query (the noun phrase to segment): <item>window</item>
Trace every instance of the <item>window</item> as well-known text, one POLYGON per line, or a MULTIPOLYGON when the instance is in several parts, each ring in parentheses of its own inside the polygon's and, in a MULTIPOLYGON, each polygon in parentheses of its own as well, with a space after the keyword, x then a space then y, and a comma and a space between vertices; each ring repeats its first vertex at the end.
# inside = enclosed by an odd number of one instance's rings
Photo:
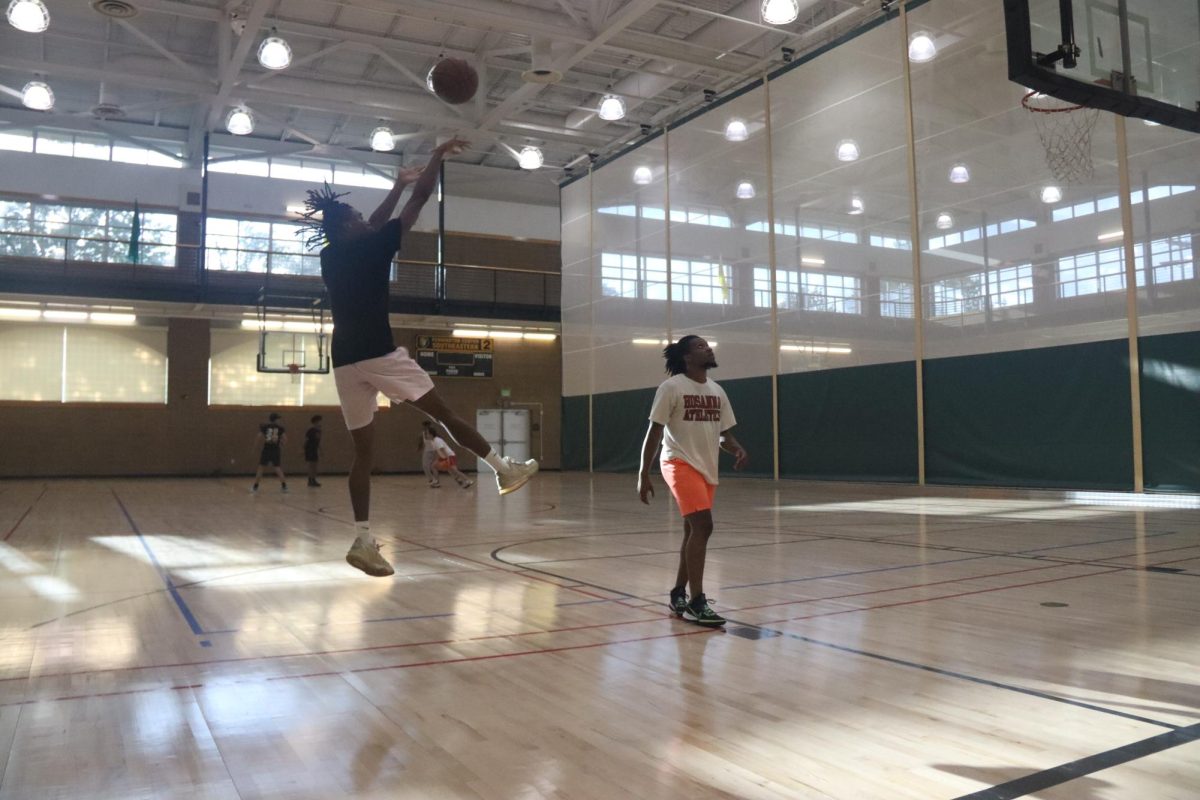
POLYGON ((0 323, 0 371, 6 378, 0 385, 0 400, 48 402, 167 403, 167 333, 165 329, 145 327, 112 328, 98 325, 59 325, 48 323, 0 323))
POLYGON ((990 300, 993 308, 1000 308, 1028 304, 1033 301, 1033 287, 1032 264, 1023 265, 992 270, 988 274, 990 300))
MULTIPOLYGON (((1059 298, 1067 298, 1120 290, 1125 288, 1124 247, 1119 247, 1062 257, 1058 260, 1057 275, 1059 298)), ((1134 246, 1138 286, 1144 285, 1144 271, 1143 246, 1139 243, 1134 246)))
POLYGON ((213 270, 298 275, 320 275, 320 262, 318 253, 305 250, 298 224, 291 223, 209 217, 206 229, 206 269, 213 270))
POLYGON ((1163 284, 1194 279, 1194 267, 1191 235, 1181 235, 1151 241, 1151 265, 1154 283, 1163 284))
MULTIPOLYGON (((1052 209, 1051 214, 1053 221, 1057 222, 1089 215, 1119 208, 1119 195, 1108 195, 1099 198, 1052 209)), ((1196 185, 1156 185, 1149 187, 1147 191, 1135 190, 1130 195, 1131 205, 1141 204, 1147 197, 1150 201, 1196 191, 1196 185)))
MULTIPOLYGON (((812 272, 792 270, 776 270, 776 289, 779 309, 785 309, 852 314, 862 314, 861 280, 857 277, 819 272, 812 272)), ((762 308, 770 308, 770 269, 757 266, 754 270, 754 288, 755 306, 762 308)))
POLYGON ((685 302, 716 304, 727 304, 731 302, 729 267, 718 263, 677 259, 671 259, 671 291, 673 300, 685 302))
POLYGON ((928 250, 935 250, 975 241, 985 236, 989 238, 1036 227, 1036 221, 1019 218, 1015 218, 983 226, 975 227, 937 237, 933 237, 928 240, 928 250))
MULTIPOLYGON (((671 208, 670 217, 673 222, 723 228, 732 228, 732 222, 728 216, 711 210, 697 207, 671 208)), ((640 214, 643 219, 665 221, 666 213, 664 207, 628 205, 606 206, 598 209, 600 214, 634 217, 640 214)))
POLYGON ((908 239, 897 237, 886 236, 871 234, 869 238, 869 242, 871 246, 888 249, 911 250, 911 243, 908 239))
MULTIPOLYGON (((132 235, 133 210, 129 208, 111 208, 43 203, 0 199, 0 241, 0 254, 52 259, 104 263, 124 263, 129 261, 129 246, 132 235)), ((143 265, 174 266, 177 218, 175 214, 144 211, 140 213, 140 225, 138 261, 143 265)))
POLYGON ((905 318, 914 318, 914 310, 913 285, 911 281, 892 279, 880 279, 880 313, 882 317, 905 318))
MULTIPOLYGON (((775 225, 775 231, 777 235, 808 238, 854 244, 859 243, 859 236, 854 230, 826 224, 810 223, 793 224, 777 221, 775 225)), ((767 221, 759 221, 746 226, 746 230, 754 232, 769 232, 769 227, 767 221)))
POLYGON ((638 294, 638 258, 633 255, 604 252, 601 258, 601 283, 602 295, 608 297, 622 297, 635 298, 638 294))
POLYGON ((1032 265, 1026 264, 958 276, 930 283, 931 317, 935 318, 971 314, 985 311, 990 303, 991 308, 1011 307, 1031 303, 1033 299, 1033 284, 1032 265))

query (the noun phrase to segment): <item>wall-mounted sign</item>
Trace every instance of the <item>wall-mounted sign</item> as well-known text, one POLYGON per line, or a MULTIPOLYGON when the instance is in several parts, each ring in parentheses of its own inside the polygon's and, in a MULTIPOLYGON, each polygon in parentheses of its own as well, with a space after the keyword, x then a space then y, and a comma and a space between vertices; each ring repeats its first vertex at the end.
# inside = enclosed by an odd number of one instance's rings
POLYGON ((492 377, 493 357, 493 340, 489 338, 466 338, 432 335, 418 335, 417 340, 417 360, 421 367, 430 375, 450 377, 492 377))

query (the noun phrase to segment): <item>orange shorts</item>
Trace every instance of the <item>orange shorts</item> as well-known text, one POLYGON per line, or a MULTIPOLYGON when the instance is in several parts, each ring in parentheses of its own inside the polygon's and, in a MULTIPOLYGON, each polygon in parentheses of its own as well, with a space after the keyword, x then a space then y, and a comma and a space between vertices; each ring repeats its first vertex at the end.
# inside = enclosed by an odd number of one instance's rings
POLYGON ((672 459, 661 463, 662 475, 676 501, 682 516, 687 516, 696 512, 711 509, 717 486, 707 482, 703 475, 688 463, 680 459, 672 459))

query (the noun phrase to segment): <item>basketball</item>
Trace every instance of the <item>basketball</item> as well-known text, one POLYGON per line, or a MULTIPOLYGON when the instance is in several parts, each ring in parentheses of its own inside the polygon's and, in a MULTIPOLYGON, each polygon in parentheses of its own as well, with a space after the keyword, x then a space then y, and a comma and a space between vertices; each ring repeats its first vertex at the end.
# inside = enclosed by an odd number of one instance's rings
POLYGON ((433 67, 429 74, 429 88, 440 98, 449 104, 461 104, 473 99, 478 87, 478 75, 474 68, 463 59, 455 58, 444 58, 433 67))

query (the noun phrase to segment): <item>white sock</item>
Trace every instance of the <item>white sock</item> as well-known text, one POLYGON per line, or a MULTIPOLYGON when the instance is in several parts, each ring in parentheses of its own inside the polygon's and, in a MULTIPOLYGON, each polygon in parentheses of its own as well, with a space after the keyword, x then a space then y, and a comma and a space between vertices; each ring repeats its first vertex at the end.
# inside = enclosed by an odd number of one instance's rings
POLYGON ((360 540, 365 544, 371 544, 374 540, 369 528, 369 522, 365 521, 356 521, 354 527, 355 527, 356 541, 360 540))
POLYGON ((489 452, 484 459, 487 464, 493 468, 496 473, 501 474, 507 473, 509 470, 508 464, 493 450, 489 450, 489 452))

